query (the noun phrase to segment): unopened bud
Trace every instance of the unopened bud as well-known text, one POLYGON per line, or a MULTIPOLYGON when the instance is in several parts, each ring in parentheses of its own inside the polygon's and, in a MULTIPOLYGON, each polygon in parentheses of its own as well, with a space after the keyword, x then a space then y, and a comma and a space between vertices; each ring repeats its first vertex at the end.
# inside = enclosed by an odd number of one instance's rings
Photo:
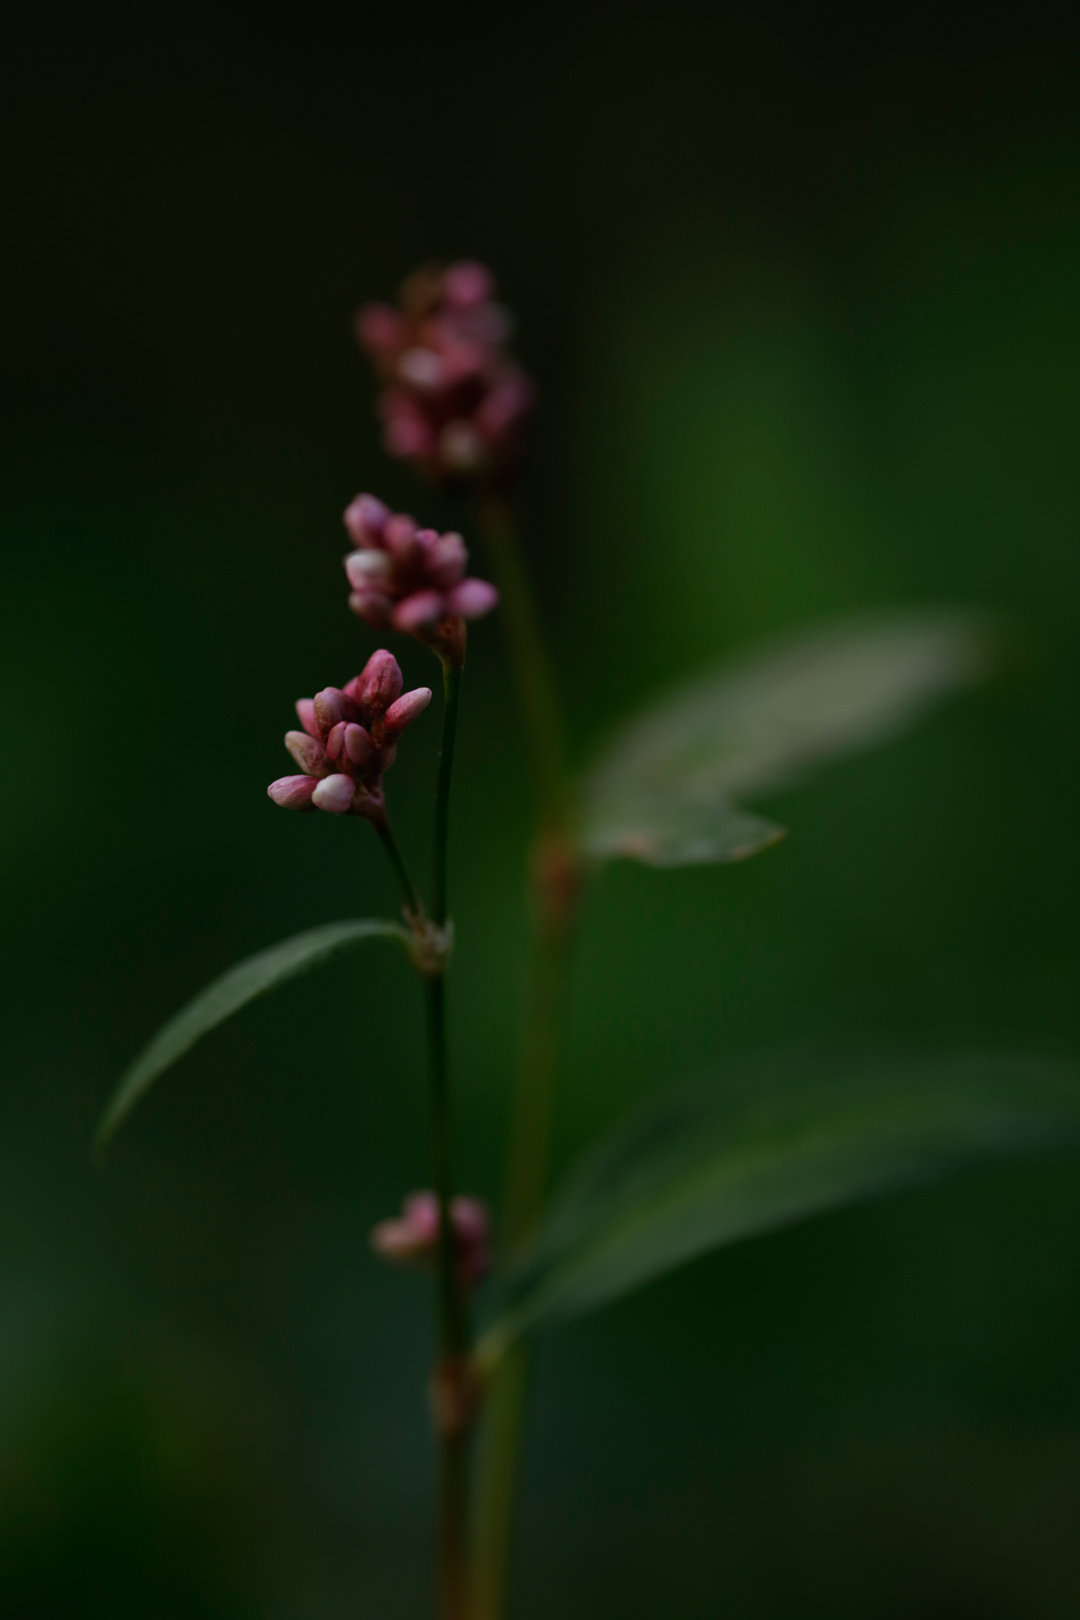
POLYGON ((314 710, 314 704, 312 699, 300 699, 295 703, 295 708, 304 730, 309 736, 317 739, 320 735, 318 725, 314 710))
POLYGON ((378 546, 390 511, 381 500, 363 492, 351 502, 343 514, 344 525, 356 546, 378 546))
POLYGON ((420 628, 435 625, 445 612, 445 597, 437 591, 429 590, 416 592, 404 598, 393 610, 391 621, 395 628, 405 633, 413 633, 420 628))
POLYGON ((320 777, 329 774, 328 754, 331 759, 337 755, 329 753, 329 747, 325 751, 319 740, 304 732, 292 730, 285 735, 285 747, 299 766, 312 777, 320 777))
POLYGON ((435 444, 435 431, 411 400, 395 404, 394 408, 385 410, 384 444, 387 451, 393 457, 403 459, 423 458, 431 454, 435 444))
POLYGON ((432 698, 432 689, 421 687, 404 694, 393 703, 386 712, 385 725, 388 732, 399 732, 409 725, 426 709, 432 698))
POLYGON ((344 727, 344 746, 346 755, 352 764, 362 769, 370 769, 376 762, 378 756, 373 740, 365 728, 358 724, 350 723, 344 727))
POLYGON ((348 598, 348 606, 356 615, 373 628, 380 629, 384 628, 389 624, 392 607, 392 599, 375 588, 366 588, 360 591, 353 591, 348 598))
POLYGON ((498 591, 490 583, 477 578, 470 578, 461 581, 448 592, 447 605, 450 612, 468 619, 478 618, 489 612, 498 602, 498 591))
POLYGON ((411 559, 416 553, 415 541, 417 532, 417 526, 414 519, 407 514, 393 514, 387 521, 384 532, 384 543, 386 548, 398 562, 411 559))
POLYGON ((371 655, 361 673, 351 684, 356 701, 361 707, 381 716, 401 694, 403 686, 403 677, 396 659, 387 649, 379 649, 371 655))
POLYGON ((295 775, 279 779, 269 785, 267 793, 276 804, 287 809, 310 810, 315 789, 319 785, 314 777, 307 775, 295 775))
POLYGON ((455 532, 449 532, 438 538, 430 553, 430 572, 439 585, 448 588, 460 582, 468 562, 468 555, 462 536, 455 532))
POLYGON ((415 347, 405 351, 398 360, 397 373, 403 382, 424 392, 434 392, 444 386, 446 379, 446 367, 442 358, 432 350, 424 347, 415 347))
POLYGON ((351 586, 360 593, 373 588, 378 589, 381 582, 389 578, 392 566, 390 557, 384 552, 377 550, 355 550, 344 559, 344 567, 351 586))
POLYGON ((451 265, 442 274, 442 293, 448 303, 457 308, 467 308, 484 302, 492 297, 494 292, 494 278, 485 265, 474 261, 461 261, 451 265))
POLYGON ((350 807, 357 788, 351 777, 343 774, 333 774, 319 781, 312 795, 312 801, 319 809, 337 814, 344 814, 350 807))

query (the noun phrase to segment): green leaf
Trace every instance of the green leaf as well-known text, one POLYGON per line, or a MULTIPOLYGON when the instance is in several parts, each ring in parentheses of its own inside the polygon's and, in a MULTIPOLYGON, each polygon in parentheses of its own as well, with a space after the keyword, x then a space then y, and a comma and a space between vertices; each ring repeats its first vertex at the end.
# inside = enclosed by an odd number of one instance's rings
POLYGON ((944 692, 974 683, 987 669, 989 638, 983 622, 971 613, 939 611, 842 621, 774 644, 682 685, 621 728, 586 777, 583 795, 583 838, 586 851, 601 858, 628 856, 659 866, 742 859, 782 837, 781 829, 738 808, 737 800, 787 785, 816 765, 865 747, 901 729, 944 692))
POLYGON ((154 1080, 208 1033, 255 998, 347 950, 373 938, 393 938, 409 946, 411 937, 402 925, 389 921, 365 919, 341 921, 310 929, 242 961, 211 982, 152 1038, 123 1075, 104 1113, 95 1136, 95 1148, 101 1150, 154 1080))
POLYGON ((590 1151, 553 1201, 532 1253, 505 1281, 502 1313, 485 1337, 480 1357, 492 1360, 527 1331, 596 1308, 704 1252, 830 1209, 943 1175, 978 1160, 1046 1150, 1080 1140, 1080 1077, 1075 1068, 1034 1056, 849 1053, 830 1057, 773 1059, 704 1085, 668 1094, 639 1110, 590 1151))

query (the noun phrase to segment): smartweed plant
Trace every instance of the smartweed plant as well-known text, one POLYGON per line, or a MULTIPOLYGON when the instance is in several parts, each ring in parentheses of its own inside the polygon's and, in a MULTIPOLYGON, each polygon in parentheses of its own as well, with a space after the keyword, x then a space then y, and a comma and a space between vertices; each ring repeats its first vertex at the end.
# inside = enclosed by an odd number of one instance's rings
POLYGON ((465 526, 480 537, 493 583, 472 575, 462 534, 435 532, 363 493, 346 508, 348 607, 380 637, 413 636, 429 648, 441 675, 442 699, 430 893, 423 895, 395 838, 382 780, 433 694, 426 686, 406 692, 391 649, 374 650, 353 679, 296 702, 299 725, 284 741, 299 771, 269 785, 277 806, 367 821, 382 844, 402 900, 401 918, 329 921, 242 962, 214 981, 160 1031, 125 1073, 98 1129, 101 1148, 153 1081, 208 1032, 260 994, 338 954, 379 938, 399 946, 416 974, 426 1011, 432 1182, 373 1230, 372 1246, 385 1260, 424 1268, 434 1283, 436 1327, 429 1396, 438 1462, 435 1605, 439 1620, 499 1620, 503 1614, 531 1336, 613 1299, 717 1246, 945 1172, 976 1159, 1048 1148, 1080 1131, 1080 1089, 1071 1069, 1030 1054, 850 1052, 815 1059, 765 1059, 690 1087, 670 1087, 596 1143, 549 1197, 548 1162, 572 937, 602 863, 623 858, 662 868, 745 859, 773 845, 783 832, 743 802, 895 731, 940 697, 976 682, 988 663, 989 637, 978 615, 944 610, 901 613, 819 627, 695 678, 628 721, 582 776, 567 771, 561 715, 516 529, 513 493, 529 430, 535 390, 508 350, 511 322, 483 265, 466 262, 420 270, 404 284, 400 305, 369 304, 357 317, 357 334, 379 377, 385 450, 461 497, 465 526), (529 858, 532 943, 497 1245, 485 1205, 458 1189, 451 1156, 452 1067, 446 1041, 447 972, 456 947, 446 877, 455 738, 470 622, 499 606, 518 696, 533 785, 534 827, 529 858))

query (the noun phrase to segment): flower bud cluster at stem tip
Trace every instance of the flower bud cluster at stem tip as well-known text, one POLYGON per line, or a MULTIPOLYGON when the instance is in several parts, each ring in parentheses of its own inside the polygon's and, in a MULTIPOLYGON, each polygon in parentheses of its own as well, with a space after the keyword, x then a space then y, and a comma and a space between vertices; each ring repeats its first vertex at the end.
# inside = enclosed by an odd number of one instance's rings
POLYGON ((386 817, 382 788, 382 774, 395 760, 397 739, 429 704, 433 692, 424 686, 403 694, 403 676, 393 654, 381 649, 372 655, 361 673, 343 688, 327 687, 312 699, 299 699, 296 706, 303 730, 287 732, 284 745, 305 774, 280 778, 268 787, 268 795, 283 808, 357 815, 382 824, 386 817))
MULTIPOLYGON (((371 1240, 372 1248, 385 1259, 401 1265, 433 1265, 437 1256, 440 1220, 438 1199, 431 1190, 410 1194, 404 1201, 401 1216, 383 1220, 372 1229, 371 1240)), ((485 1275, 490 1265, 490 1218, 486 1206, 478 1200, 467 1197, 455 1197, 449 1206, 460 1285, 472 1287, 485 1275)))
POLYGON ((512 470, 520 462, 526 426, 536 397, 531 381, 506 351, 512 324, 509 312, 494 300, 494 277, 484 265, 466 260, 444 268, 430 267, 416 272, 403 284, 399 307, 378 303, 363 306, 356 318, 357 337, 384 384, 377 405, 384 424, 384 445, 390 455, 410 462, 429 477, 460 481, 492 481, 512 470))
POLYGON ((494 586, 478 578, 464 577, 469 557, 461 535, 419 528, 412 516, 392 512, 372 495, 360 494, 346 509, 343 521, 356 549, 343 560, 351 589, 349 607, 374 629, 390 627, 423 641, 450 662, 460 662, 464 646, 464 620, 482 617, 496 605, 499 596, 494 586))

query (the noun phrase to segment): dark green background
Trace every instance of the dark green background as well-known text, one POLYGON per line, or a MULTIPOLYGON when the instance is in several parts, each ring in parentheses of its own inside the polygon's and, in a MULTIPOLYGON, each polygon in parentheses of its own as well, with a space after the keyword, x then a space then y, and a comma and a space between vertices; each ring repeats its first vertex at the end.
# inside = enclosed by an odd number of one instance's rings
MULTIPOLYGON (((403 1620, 427 1612, 429 1477, 423 1392, 429 1306, 420 1281, 376 1267, 365 1234, 425 1174, 416 990, 397 959, 375 947, 251 1009, 163 1081, 98 1174, 87 1141, 110 1084, 155 1024, 231 959, 321 920, 391 909, 394 898, 363 826, 280 814, 266 798, 295 696, 352 676, 375 643, 344 609, 342 506, 363 486, 436 522, 458 517, 378 454, 370 380, 349 336, 351 312, 427 255, 481 255, 496 266, 544 399, 523 513, 577 755, 654 686, 750 637, 850 607, 980 601, 1011 617, 1012 653, 1000 679, 907 737, 768 805, 794 836, 746 867, 676 873, 612 869, 592 895, 578 957, 558 1134, 560 1160, 633 1098, 739 1051, 850 1037, 1077 1049, 1078 903, 1080 148, 1072 38, 1051 9, 667 3, 661 6, 23 7, 3 41, 1 673, 4 1064, 0 1102, 0 1610, 7 1620, 68 1616, 403 1620)), ((539 1357, 515 1587, 520 1619, 1053 1620, 1080 1613, 1080 1175, 1065 1163, 993 1173, 804 1226, 703 1262, 545 1343, 539 1357)), ((524 772, 495 624, 473 637, 456 816, 454 1026, 460 1159, 469 1188, 495 1196, 523 950, 524 772)), ((404 839, 423 852, 435 718, 413 732, 390 781, 404 839)), ((398 649, 410 679, 430 678, 421 648, 398 649)))

